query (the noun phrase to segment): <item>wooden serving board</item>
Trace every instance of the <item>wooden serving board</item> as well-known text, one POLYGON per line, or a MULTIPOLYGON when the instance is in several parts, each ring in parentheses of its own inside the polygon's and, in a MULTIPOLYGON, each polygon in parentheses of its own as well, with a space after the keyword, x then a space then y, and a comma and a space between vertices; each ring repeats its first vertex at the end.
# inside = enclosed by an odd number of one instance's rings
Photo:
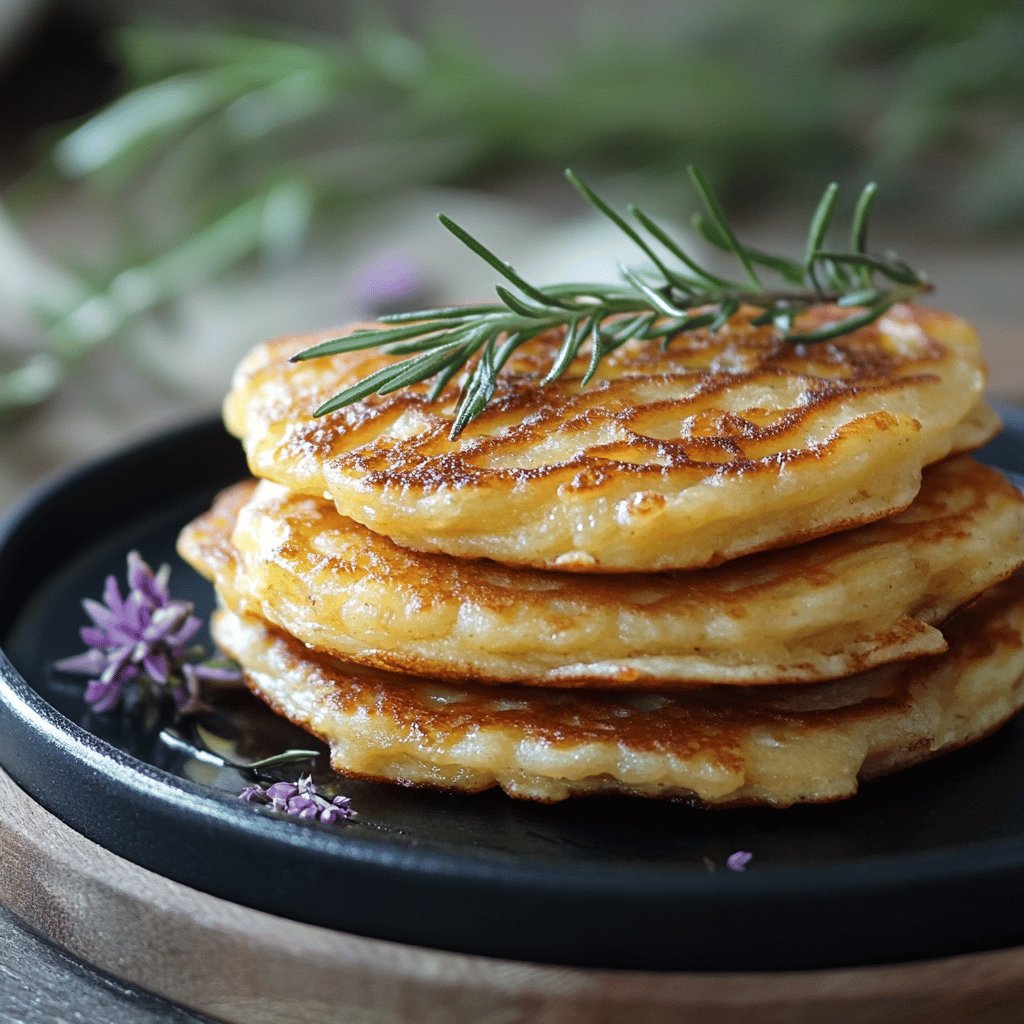
POLYGON ((140 868, 87 840, 41 808, 0 771, 0 901, 27 924, 86 963, 184 1006, 232 1024, 557 1024, 649 1024, 684 1021, 690 1024, 934 1024, 935 1019, 963 1024, 1015 1024, 1020 1021, 1024 987, 1024 948, 898 965, 793 973, 678 973, 594 970, 521 963, 432 950, 340 933, 279 918, 212 897, 140 868))

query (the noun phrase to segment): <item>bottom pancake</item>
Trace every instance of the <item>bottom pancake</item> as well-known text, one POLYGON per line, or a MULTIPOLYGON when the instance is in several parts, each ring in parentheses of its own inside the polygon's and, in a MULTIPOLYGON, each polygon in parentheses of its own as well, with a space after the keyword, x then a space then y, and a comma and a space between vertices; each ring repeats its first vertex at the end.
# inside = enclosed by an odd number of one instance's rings
POLYGON ((944 624, 948 652, 822 684, 743 688, 719 686, 664 693, 558 691, 436 682, 355 666, 315 652, 261 620, 220 611, 215 618, 214 633, 219 645, 242 665, 250 688, 274 709, 330 744, 332 767, 347 775, 468 792, 499 786, 513 797, 553 803, 573 795, 612 793, 675 798, 706 805, 772 805, 835 801, 855 794, 859 783, 924 761, 977 740, 995 730, 1024 705, 1024 571, 992 589, 944 624))

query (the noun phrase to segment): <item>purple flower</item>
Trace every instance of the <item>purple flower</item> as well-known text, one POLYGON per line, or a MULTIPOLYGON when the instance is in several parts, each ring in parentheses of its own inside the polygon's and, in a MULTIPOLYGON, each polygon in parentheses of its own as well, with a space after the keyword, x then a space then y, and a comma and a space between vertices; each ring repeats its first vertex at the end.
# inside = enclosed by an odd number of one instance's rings
POLYGON ((735 872, 744 872, 746 868, 753 858, 753 854, 748 851, 738 850, 728 856, 725 863, 726 869, 735 872))
POLYGON ((354 276, 352 283, 353 296, 358 307, 375 315, 390 311, 409 308, 409 303, 424 292, 424 279, 417 265, 401 252, 384 253, 372 262, 361 267, 354 276))
POLYGON ((284 782, 273 783, 265 789, 259 785, 247 786, 239 795, 239 799, 245 802, 266 806, 281 813, 301 818, 316 820, 324 824, 335 824, 351 820, 355 815, 348 797, 338 796, 331 801, 319 795, 310 775, 300 776, 296 783, 284 782))
POLYGON ((87 598, 81 602, 92 623, 81 628, 80 635, 88 650, 55 663, 58 670, 91 676, 85 691, 85 701, 98 713, 116 709, 129 685, 140 684, 172 696, 183 714, 206 708, 199 696, 200 682, 224 679, 226 673, 240 680, 240 672, 191 663, 186 659, 203 653, 188 646, 202 624, 189 602, 171 599, 168 589, 169 566, 163 565, 156 574, 135 550, 127 555, 127 594, 123 597, 115 576, 107 576, 103 592, 103 603, 87 598))

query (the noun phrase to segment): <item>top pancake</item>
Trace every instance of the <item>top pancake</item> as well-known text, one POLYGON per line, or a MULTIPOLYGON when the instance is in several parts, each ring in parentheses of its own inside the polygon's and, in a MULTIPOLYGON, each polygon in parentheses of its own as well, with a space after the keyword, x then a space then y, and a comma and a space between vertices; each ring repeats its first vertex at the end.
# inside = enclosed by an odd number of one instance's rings
MULTIPOLYGON (((554 331, 519 348, 500 375, 493 402, 455 441, 448 439, 458 390, 454 383, 432 404, 423 385, 362 401, 317 420, 312 410, 340 390, 396 358, 371 350, 292 364, 289 357, 330 334, 279 339, 257 347, 240 365, 224 408, 228 428, 243 439, 252 471, 300 493, 329 496, 342 514, 410 548, 564 571, 651 571, 709 566, 749 552, 783 546, 878 519, 908 506, 919 489, 922 466, 983 443, 997 428, 995 417, 980 401, 985 379, 975 333, 965 321, 947 314, 903 304, 866 328, 827 344, 791 346, 770 327, 751 326, 751 310, 743 310, 717 335, 703 330, 678 337, 666 353, 650 342, 629 342, 605 359, 594 382, 581 389, 588 355, 584 353, 556 383, 540 386, 561 341, 554 331)), ((808 320, 824 323, 844 313, 822 306, 808 320)))

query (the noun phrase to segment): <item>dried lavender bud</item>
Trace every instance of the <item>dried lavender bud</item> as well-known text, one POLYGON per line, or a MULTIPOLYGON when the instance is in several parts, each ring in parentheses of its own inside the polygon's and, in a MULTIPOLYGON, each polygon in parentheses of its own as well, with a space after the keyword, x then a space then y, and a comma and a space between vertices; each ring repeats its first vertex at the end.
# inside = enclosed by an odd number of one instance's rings
POLYGON ((726 859, 725 865, 728 870, 735 872, 741 872, 745 871, 747 866, 753 859, 753 854, 748 851, 737 850, 726 859))
POLYGON ((298 782, 276 782, 265 788, 259 785, 247 786, 239 795, 239 799, 245 802, 269 807, 277 812, 301 818, 317 820, 324 824, 336 824, 349 821, 356 815, 348 797, 337 796, 331 802, 319 794, 309 775, 299 777, 298 782))
POLYGON ((81 603, 93 624, 81 628, 80 637, 88 649, 80 654, 57 661, 54 666, 61 671, 92 676, 86 687, 85 701, 100 714, 117 708, 128 686, 142 684, 172 697, 183 715, 207 708, 200 698, 200 684, 205 681, 240 681, 240 672, 190 662, 203 653, 188 646, 202 625, 191 603, 172 599, 167 588, 171 568, 164 564, 156 574, 135 550, 127 556, 128 595, 123 596, 115 576, 107 576, 103 592, 103 603, 87 598, 81 603))

